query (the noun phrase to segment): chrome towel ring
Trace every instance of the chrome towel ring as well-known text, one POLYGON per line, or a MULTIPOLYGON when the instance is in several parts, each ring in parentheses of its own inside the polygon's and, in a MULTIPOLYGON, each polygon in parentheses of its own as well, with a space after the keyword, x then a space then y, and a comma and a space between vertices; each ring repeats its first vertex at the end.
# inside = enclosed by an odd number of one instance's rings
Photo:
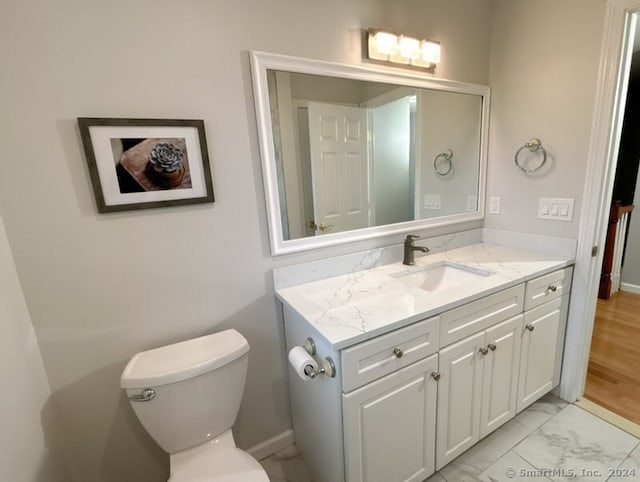
POLYGON ((439 154, 434 158, 433 165, 435 171, 437 175, 441 176, 445 176, 451 172, 452 168, 452 160, 453 152, 451 149, 447 149, 446 151, 439 154))
POLYGON ((547 155, 546 151, 542 145, 541 140, 537 138, 532 138, 526 143, 516 151, 515 158, 515 163, 518 168, 522 171, 526 173, 532 173, 537 171, 545 164, 547 159, 547 155), (519 157, 521 153, 525 149, 533 153, 540 152, 542 155, 541 160, 538 165, 532 168, 525 168, 520 162, 519 157))

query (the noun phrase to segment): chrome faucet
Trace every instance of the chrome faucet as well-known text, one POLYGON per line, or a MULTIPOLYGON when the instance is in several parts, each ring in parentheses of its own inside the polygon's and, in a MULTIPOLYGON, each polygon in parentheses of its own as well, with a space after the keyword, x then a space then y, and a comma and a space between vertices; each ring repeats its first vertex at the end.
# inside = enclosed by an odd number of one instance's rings
POLYGON ((422 246, 415 246, 414 244, 415 240, 420 239, 420 237, 415 235, 407 235, 404 241, 404 255, 403 264, 408 265, 415 265, 415 259, 414 257, 415 251, 419 251, 423 253, 429 253, 429 248, 422 246))

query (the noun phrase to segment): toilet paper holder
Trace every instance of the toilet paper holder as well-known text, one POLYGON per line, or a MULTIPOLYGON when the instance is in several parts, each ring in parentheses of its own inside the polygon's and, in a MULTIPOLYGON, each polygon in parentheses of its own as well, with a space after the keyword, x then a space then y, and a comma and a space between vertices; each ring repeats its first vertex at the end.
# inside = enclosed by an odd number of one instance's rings
MULTIPOLYGON (((336 369, 335 364, 331 357, 323 357, 319 362, 319 367, 317 371, 311 366, 307 366, 305 369, 305 373, 312 381, 320 375, 324 375, 333 378, 336 376, 336 369)), ((311 356, 316 356, 317 354, 316 346, 314 340, 309 336, 302 345, 306 352, 311 356)))

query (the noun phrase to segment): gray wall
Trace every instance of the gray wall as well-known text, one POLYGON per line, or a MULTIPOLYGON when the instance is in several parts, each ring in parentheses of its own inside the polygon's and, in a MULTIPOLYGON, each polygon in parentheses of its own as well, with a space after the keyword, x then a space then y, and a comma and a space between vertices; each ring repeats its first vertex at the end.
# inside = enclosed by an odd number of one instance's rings
POLYGON ((373 161, 373 170, 372 195, 375 205, 375 225, 384 225, 413 220, 414 219, 410 193, 414 179, 411 175, 412 167, 410 157, 411 136, 410 125, 411 116, 409 97, 404 97, 384 104, 371 109, 373 148, 371 152, 373 161))
POLYGON ((59 435, 56 412, 49 400, 51 392, 29 314, 19 282, 13 258, 9 246, 3 221, 0 215, 0 382, 4 386, 0 404, 0 480, 15 482, 67 482, 68 474, 63 458, 59 450, 59 435))
POLYGON ((486 84, 489 79, 490 0, 423 1, 339 0, 304 2, 291 0, 223 2, 219 0, 91 2, 76 0, 58 2, 6 0, 0 18, 0 45, 2 174, 0 178, 0 208, 39 345, 64 434, 64 448, 76 482, 163 481, 167 478, 168 458, 140 427, 119 387, 119 376, 126 362, 135 352, 230 327, 238 328, 251 343, 248 383, 235 431, 238 445, 245 448, 281 433, 290 427, 282 327, 272 289, 271 270, 276 264, 287 264, 400 241, 400 236, 277 259, 270 258, 247 50, 253 49, 348 63, 361 63, 361 30, 376 25, 438 39, 443 43, 443 59, 436 76, 486 84), (97 215, 75 119, 79 116, 205 119, 216 199, 216 204, 97 215))
POLYGON ((495 0, 493 13, 490 84, 492 88, 492 107, 490 127, 490 155, 486 196, 501 196, 502 208, 501 215, 486 214, 485 227, 577 238, 594 106, 603 28, 605 0, 495 0), (525 175, 514 166, 515 151, 532 137, 540 138, 549 155, 546 167, 534 175, 525 175), (559 197, 576 198, 574 222, 560 222, 537 219, 538 197, 559 197))
MULTIPOLYGON (((475 197, 474 210, 477 205, 480 153, 482 105, 481 96, 444 92, 435 92, 423 91, 418 103, 421 116, 420 125, 422 144, 420 159, 421 191, 418 198, 420 205, 422 218, 469 212, 467 200, 469 196, 475 197), (434 160, 440 153, 446 153, 447 149, 452 149, 451 170, 449 174, 441 176, 436 173, 434 167, 434 160), (439 209, 427 209, 424 205, 424 194, 435 194, 440 196, 441 205, 439 209)), ((441 159, 439 169, 443 172, 449 168, 441 159)))

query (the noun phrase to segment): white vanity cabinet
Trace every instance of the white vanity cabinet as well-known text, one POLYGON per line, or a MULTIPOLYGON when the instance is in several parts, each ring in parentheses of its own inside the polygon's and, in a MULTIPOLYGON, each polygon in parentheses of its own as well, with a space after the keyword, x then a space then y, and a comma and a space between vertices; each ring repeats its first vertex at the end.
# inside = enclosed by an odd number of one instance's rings
POLYGON ((342 377, 343 386, 342 403, 346 481, 422 481, 434 472, 436 401, 437 387, 439 318, 435 317, 409 326, 341 351, 343 372, 342 377))
POLYGON ((515 415, 523 315, 520 314, 443 349, 439 353, 440 379, 438 389, 436 471, 441 468, 515 415))
POLYGON ((441 377, 438 392, 436 469, 438 470, 515 415, 519 361, 525 289, 525 284, 520 284, 450 310, 441 315, 439 364, 441 377))
POLYGON ((460 333, 476 332, 481 328, 488 328, 440 349, 439 358, 441 378, 438 389, 436 470, 438 470, 555 387, 559 381, 572 271, 571 266, 537 278, 441 314, 441 346, 452 340, 460 340, 460 333), (505 316, 524 312, 504 322, 505 316))
POLYGON ((375 482, 403 481, 418 482, 423 481, 434 472, 437 381, 432 377, 438 368, 438 355, 435 354, 343 396, 343 413, 346 480, 375 482))
POLYGON ((317 350, 317 358, 330 357, 335 362, 337 377, 320 376, 315 381, 304 381, 290 370, 289 385, 295 440, 317 482, 356 482, 423 481, 434 471, 437 379, 439 338, 438 333, 440 322, 438 317, 420 321, 342 350, 334 350, 320 338, 309 332, 307 324, 299 314, 284 305, 285 334, 287 347, 302 345, 307 337, 313 337, 317 350))
POLYGON ((287 349, 303 343, 308 336, 314 338, 317 349, 316 359, 330 357, 336 365, 336 377, 321 375, 315 381, 303 380, 290 369, 289 384, 295 440, 317 482, 392 482, 424 480, 556 386, 559 380, 572 270, 570 266, 507 288, 440 313, 435 316, 342 348, 335 348, 295 310, 284 304, 284 318, 287 349))
POLYGON ((517 409, 518 413, 559 384, 569 299, 569 294, 572 277, 572 268, 567 268, 536 279, 527 283, 525 301, 524 327, 522 339, 517 409))

